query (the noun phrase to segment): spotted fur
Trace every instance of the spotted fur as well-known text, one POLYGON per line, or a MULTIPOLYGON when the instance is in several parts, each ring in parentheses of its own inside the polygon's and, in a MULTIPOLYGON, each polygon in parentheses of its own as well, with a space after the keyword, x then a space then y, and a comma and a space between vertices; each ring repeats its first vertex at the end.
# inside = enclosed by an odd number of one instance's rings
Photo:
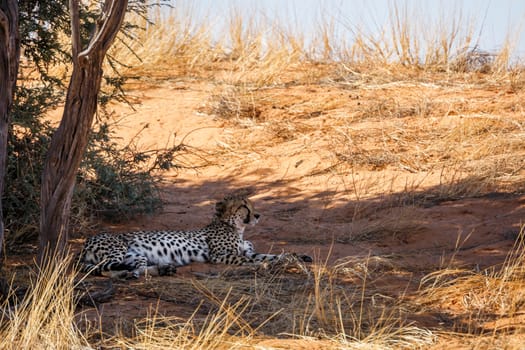
MULTIPOLYGON (((90 272, 94 274, 126 275, 131 271, 131 277, 137 277, 145 273, 162 275, 174 272, 177 266, 182 266, 194 262, 204 262, 240 265, 258 264, 279 260, 284 254, 277 255, 256 253, 253 244, 249 241, 243 239, 243 234, 246 226, 256 224, 261 216, 255 212, 252 202, 244 195, 231 195, 216 203, 216 212, 210 224, 200 229, 188 231, 140 231, 117 234, 101 233, 89 238, 85 243, 80 256, 83 271, 90 272)), ((309 256, 303 255, 299 258, 305 261, 313 261, 309 256)))

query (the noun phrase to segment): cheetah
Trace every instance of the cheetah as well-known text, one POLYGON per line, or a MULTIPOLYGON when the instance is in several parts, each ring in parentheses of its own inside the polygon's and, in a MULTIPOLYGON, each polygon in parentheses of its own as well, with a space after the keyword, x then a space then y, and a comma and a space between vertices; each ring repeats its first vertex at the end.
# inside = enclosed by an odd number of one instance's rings
POLYGON ((183 266, 193 262, 206 262, 216 264, 247 265, 256 265, 275 262, 284 257, 294 256, 305 262, 312 262, 312 258, 307 255, 298 255, 286 253, 276 255, 256 253, 252 242, 243 239, 243 234, 247 225, 253 226, 259 221, 260 215, 255 212, 252 202, 248 199, 246 194, 228 195, 215 205, 215 213, 211 223, 201 229, 186 231, 140 231, 117 234, 101 233, 91 237, 85 242, 79 258, 82 271, 97 275, 108 275, 112 276, 136 278, 143 274, 162 275, 173 273, 178 266, 183 266))

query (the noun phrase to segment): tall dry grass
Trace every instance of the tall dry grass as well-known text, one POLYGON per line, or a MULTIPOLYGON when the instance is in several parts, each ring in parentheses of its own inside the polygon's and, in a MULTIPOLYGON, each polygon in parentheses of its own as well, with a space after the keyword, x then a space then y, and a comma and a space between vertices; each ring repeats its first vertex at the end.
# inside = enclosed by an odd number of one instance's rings
POLYGON ((204 319, 198 307, 189 319, 163 315, 153 306, 148 317, 135 323, 133 335, 109 334, 93 328, 82 331, 77 327, 74 295, 76 274, 66 273, 70 261, 45 267, 34 280, 25 298, 17 304, 2 304, 3 317, 0 321, 0 348, 5 349, 88 349, 95 347, 107 347, 145 349, 259 348, 269 335, 299 340, 304 339, 320 347, 394 349, 427 348, 436 342, 437 337, 452 337, 455 342, 474 344, 483 341, 493 344, 504 344, 510 349, 519 349, 519 326, 510 320, 521 315, 521 308, 525 295, 523 288, 524 235, 522 229, 516 244, 501 268, 478 272, 448 268, 430 274, 421 281, 421 293, 417 302, 425 310, 460 308, 470 316, 462 318, 456 326, 456 334, 440 334, 405 322, 405 315, 414 307, 404 303, 402 297, 396 300, 383 295, 367 283, 375 274, 393 268, 389 262, 380 257, 362 259, 354 258, 340 260, 331 266, 319 261, 306 276, 289 266, 262 275, 255 279, 233 270, 217 279, 190 282, 175 291, 179 295, 198 292, 204 301, 215 306, 204 319), (482 329, 489 329, 490 335, 483 335, 482 329), (346 282, 350 277, 355 281, 352 286, 346 282))
POLYGON ((153 24, 148 24, 144 18, 136 17, 130 20, 146 30, 129 37, 121 37, 122 42, 114 47, 112 53, 122 63, 176 72, 180 75, 209 76, 206 71, 214 67, 224 71, 224 76, 219 79, 229 84, 252 84, 259 87, 286 82, 282 74, 295 67, 308 68, 307 63, 344 64, 360 71, 364 68, 390 74, 406 68, 464 73, 474 71, 491 72, 498 75, 507 75, 514 64, 515 44, 521 35, 521 28, 510 33, 498 52, 487 52, 478 45, 484 29, 475 16, 462 13, 457 7, 444 10, 438 15, 429 13, 416 4, 390 3, 388 17, 384 23, 350 23, 344 12, 334 16, 323 10, 317 23, 307 34, 301 31, 292 13, 287 18, 288 22, 256 8, 250 13, 233 6, 223 19, 218 14, 203 13, 197 2, 175 3, 173 8, 163 8, 153 7, 147 17, 153 24), (129 55, 128 47, 132 49, 138 56, 129 55))
POLYGON ((349 26, 349 30, 354 34, 355 41, 350 50, 344 53, 348 61, 356 61, 370 65, 379 64, 383 65, 394 64, 404 66, 420 67, 424 69, 440 70, 452 68, 455 59, 459 59, 475 47, 477 38, 474 32, 474 24, 471 18, 465 18, 461 12, 452 9, 446 13, 441 13, 437 18, 430 16, 420 7, 407 4, 391 3, 389 10, 389 15, 386 23, 377 29, 376 33, 366 32, 355 26, 349 26))
POLYGON ((76 274, 67 272, 69 260, 46 266, 33 281, 25 298, 17 303, 2 305, 3 316, 0 322, 0 348, 5 349, 90 349, 94 348, 153 349, 204 349, 259 348, 258 344, 272 337, 293 340, 309 339, 311 343, 324 347, 346 348, 409 349, 431 344, 435 341, 435 335, 430 331, 405 323, 401 304, 389 298, 382 298, 365 282, 386 263, 373 259, 342 260, 333 267, 324 262, 315 265, 311 272, 300 263, 292 261, 255 274, 253 269, 228 271, 217 278, 181 281, 167 280, 161 282, 174 300, 183 297, 194 298, 200 296, 200 306, 196 307, 193 315, 187 319, 165 314, 158 305, 150 305, 149 315, 143 319, 133 321, 131 332, 110 331, 93 325, 80 329, 77 323, 83 317, 76 308, 76 274), (354 287, 343 281, 350 276, 355 277, 359 285, 354 287), (199 310, 205 303, 211 310, 204 314, 199 310), (177 283, 177 288, 171 288, 171 283, 177 283))
POLYGON ((404 322, 399 304, 390 300, 383 300, 364 282, 375 269, 367 267, 367 261, 341 261, 335 269, 323 263, 316 265, 311 273, 311 282, 305 281, 305 276, 294 269, 288 271, 289 266, 254 275, 238 269, 227 272, 218 278, 198 280, 178 285, 177 295, 182 295, 199 293, 202 298, 201 304, 212 304, 212 310, 204 318, 197 308, 192 316, 186 320, 163 316, 154 312, 145 321, 136 323, 135 336, 118 335, 107 343, 129 348, 143 349, 186 348, 194 349, 209 348, 238 348, 255 349, 270 338, 282 339, 293 348, 294 340, 298 346, 305 338, 311 345, 323 348, 339 348, 410 349, 432 344, 436 336, 430 331, 404 322), (360 274, 356 271, 368 271, 360 277, 362 284, 356 289, 342 282, 344 276, 360 274), (360 266, 355 270, 354 264, 360 266))
POLYGON ((525 299, 525 287, 524 283, 525 273, 525 233, 523 225, 514 245, 501 267, 494 267, 481 271, 464 270, 455 268, 446 268, 427 275, 421 282, 421 300, 424 300, 425 304, 434 307, 448 307, 454 306, 471 315, 470 319, 481 327, 484 323, 497 317, 506 317, 511 318, 519 314, 522 309, 522 304, 525 299))
POLYGON ((2 314, 0 321, 0 349, 82 349, 89 344, 77 326, 75 320, 75 305, 74 298, 75 274, 67 272, 71 266, 69 258, 56 264, 53 259, 49 259, 48 264, 34 275, 28 291, 24 298, 20 301, 5 301, 1 308, 2 314))
POLYGON ((354 24, 344 22, 344 18, 333 18, 325 13, 308 38, 291 24, 282 22, 256 10, 250 14, 233 7, 223 20, 224 28, 218 27, 213 15, 197 16, 196 3, 177 4, 173 9, 154 10, 149 16, 155 24, 147 25, 143 19, 136 19, 138 24, 147 27, 133 42, 115 46, 114 53, 122 62, 138 65, 129 72, 150 76, 200 77, 209 82, 210 97, 202 111, 219 118, 231 121, 251 133, 240 146, 236 137, 231 144, 223 142, 225 152, 245 154, 241 148, 257 153, 263 147, 307 137, 319 126, 305 121, 331 117, 320 128, 334 146, 335 164, 377 170, 394 167, 414 173, 423 171, 441 173, 435 196, 455 198, 463 193, 481 193, 493 190, 495 185, 509 182, 522 168, 519 164, 521 122, 509 113, 512 108, 521 108, 518 101, 513 106, 484 99, 470 99, 469 94, 477 94, 476 89, 521 89, 525 81, 520 67, 513 64, 513 43, 519 36, 520 30, 514 31, 503 44, 499 52, 486 52, 477 46, 484 29, 478 31, 475 19, 454 9, 432 16, 416 5, 391 3, 387 20, 370 29, 354 24), (304 86, 329 86, 335 93, 315 96, 304 103, 304 86), (381 127, 368 129, 365 136, 358 124, 367 120, 376 121, 381 127), (339 97, 348 91, 357 91, 354 102, 339 97), (129 55, 127 45, 141 57, 141 62, 129 55), (338 20, 342 20, 346 33, 334 28, 338 20), (381 147, 370 148, 369 139, 376 139, 381 147), (298 87, 298 96, 293 96, 293 87, 298 87), (404 117, 409 121, 399 126, 404 117), (283 91, 271 91, 280 86, 283 91), (214 32, 221 29, 221 36, 214 32))
POLYGON ((442 314, 459 315, 452 328, 459 333, 454 336, 458 342, 482 348, 489 348, 493 346, 509 349, 521 349, 524 330, 522 325, 523 305, 525 298, 525 240, 524 227, 522 226, 514 245, 503 264, 480 271, 456 268, 451 265, 425 276, 421 281, 418 303, 422 305, 424 310, 439 310, 442 314))

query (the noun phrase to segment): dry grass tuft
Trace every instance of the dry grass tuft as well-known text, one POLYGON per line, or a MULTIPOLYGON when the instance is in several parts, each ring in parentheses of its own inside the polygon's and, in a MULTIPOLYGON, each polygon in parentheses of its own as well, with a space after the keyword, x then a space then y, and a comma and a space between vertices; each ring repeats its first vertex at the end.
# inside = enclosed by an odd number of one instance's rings
POLYGON ((6 302, 2 307, 3 312, 0 321, 0 348, 5 349, 81 349, 88 345, 87 341, 77 327, 75 322, 74 283, 75 275, 68 272, 70 265, 70 258, 58 263, 51 262, 38 273, 25 297, 18 304, 10 305, 6 302))
POLYGON ((408 349, 432 344, 437 338, 431 331, 417 327, 406 320, 408 314, 401 301, 368 284, 369 280, 387 270, 393 270, 393 264, 383 257, 365 257, 339 260, 333 267, 322 261, 308 267, 304 263, 287 259, 281 265, 265 268, 244 267, 231 268, 217 275, 199 274, 198 279, 176 278, 149 280, 135 285, 136 293, 143 296, 157 295, 157 305, 153 302, 147 317, 132 322, 132 330, 126 332, 122 330, 112 334, 88 326, 84 335, 94 346, 143 349, 182 348, 255 348, 269 338, 299 342, 304 339, 320 343, 320 347, 351 348, 408 349), (167 314, 160 304, 166 302, 174 302, 183 310, 194 310, 189 316, 175 317, 167 314))
POLYGON ((521 323, 523 302, 525 302, 525 289, 524 285, 525 271, 525 236, 523 226, 516 242, 502 266, 490 268, 482 271, 476 271, 453 268, 446 268, 430 274, 421 280, 420 295, 418 302, 426 309, 439 309, 443 312, 459 315, 457 319, 457 328, 468 334, 477 334, 484 331, 491 331, 495 334, 524 331, 521 323))
POLYGON ((261 105, 261 98, 257 91, 252 91, 231 86, 224 89, 224 91, 216 95, 212 96, 207 108, 209 114, 214 117, 226 120, 238 125, 241 125, 249 123, 253 124, 261 121, 262 116, 261 105))
MULTIPOLYGON (((361 347, 386 349, 413 348, 434 342, 436 336, 431 332, 403 322, 403 311, 395 300, 368 289, 366 281, 373 268, 355 286, 344 281, 355 274, 348 270, 350 265, 371 265, 384 264, 374 259, 363 261, 343 261, 333 268, 323 263, 315 265, 310 271, 302 266, 285 264, 282 268, 266 270, 247 268, 239 268, 226 271, 220 275, 177 285, 177 295, 185 295, 196 302, 200 299, 193 315, 185 321, 177 318, 161 316, 157 309, 144 321, 136 324, 135 336, 129 337, 119 335, 108 343, 140 349, 174 348, 230 348, 234 347, 257 348, 257 344, 269 336, 292 340, 309 339, 323 342, 324 346, 351 348, 361 347), (207 316, 203 316, 201 309, 207 309, 207 316)), ((164 291, 173 291, 173 285, 164 291)))
POLYGON ((210 315, 196 327, 194 318, 198 311, 197 307, 194 315, 187 320, 181 320, 180 318, 159 316, 155 313, 135 325, 136 336, 131 337, 119 336, 111 342, 116 346, 137 349, 164 349, 168 348, 185 349, 201 349, 205 348, 226 349, 238 346, 249 346, 254 333, 253 329, 243 320, 241 315, 248 306, 247 298, 230 305, 225 299, 218 306, 219 310, 210 315))

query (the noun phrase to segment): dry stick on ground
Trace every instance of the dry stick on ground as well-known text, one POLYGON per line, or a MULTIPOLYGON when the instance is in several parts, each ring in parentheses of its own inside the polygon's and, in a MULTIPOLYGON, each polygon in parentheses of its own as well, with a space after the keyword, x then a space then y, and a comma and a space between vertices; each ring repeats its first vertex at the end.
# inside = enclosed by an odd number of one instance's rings
POLYGON ((88 287, 82 288, 79 292, 78 300, 78 304, 97 307, 99 303, 100 304, 110 301, 114 297, 117 290, 114 286, 112 281, 108 280, 105 284, 105 288, 103 290, 89 291, 88 287))
POLYGON ((97 28, 87 48, 81 51, 79 8, 78 0, 70 0, 72 32, 72 48, 73 70, 69 85, 62 119, 58 128, 53 136, 44 166, 42 178, 40 232, 39 261, 41 265, 47 253, 53 257, 55 252, 64 253, 68 236, 68 226, 70 209, 76 174, 87 145, 89 136, 97 106, 97 98, 100 88, 102 73, 102 64, 107 51, 114 40, 121 26, 127 6, 128 0, 105 0, 100 17, 97 23, 97 28))
POLYGON ((0 267, 2 266, 3 252, 4 233, 2 197, 6 167, 7 155, 7 143, 9 124, 9 115, 13 100, 13 96, 18 70, 20 51, 20 44, 18 26, 18 4, 16 0, 8 0, 0 2, 0 267))

